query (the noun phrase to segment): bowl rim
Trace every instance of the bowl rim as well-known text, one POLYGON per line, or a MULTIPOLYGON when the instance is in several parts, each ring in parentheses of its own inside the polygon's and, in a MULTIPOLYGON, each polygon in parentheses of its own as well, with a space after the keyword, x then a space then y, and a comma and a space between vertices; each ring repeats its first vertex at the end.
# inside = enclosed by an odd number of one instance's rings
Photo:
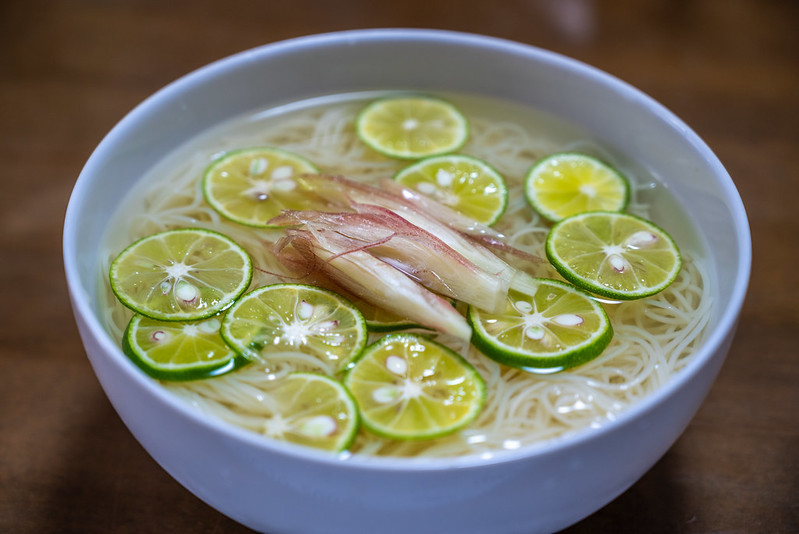
POLYGON ((315 463, 370 470, 395 471, 438 471, 456 468, 483 468, 573 448, 644 416, 665 398, 674 394, 695 376, 717 350, 733 335, 748 286, 751 268, 751 236, 744 205, 731 178, 715 154, 696 133, 668 109, 638 89, 608 73, 564 55, 530 45, 491 36, 446 30, 407 28, 372 28, 314 34, 278 41, 239 52, 212 62, 176 79, 149 96, 130 111, 109 131, 93 151, 78 177, 68 202, 63 229, 63 255, 66 278, 74 313, 82 319, 104 353, 102 357, 111 357, 137 385, 181 415, 214 432, 270 453, 315 463), (266 57, 343 43, 354 44, 397 41, 433 44, 438 43, 483 49, 498 53, 517 55, 553 64, 596 80, 646 105, 654 115, 680 133, 703 156, 711 171, 721 183, 736 224, 734 231, 739 249, 737 260, 738 267, 729 304, 719 318, 715 328, 685 368, 665 384, 599 426, 583 428, 560 437, 522 446, 514 450, 501 450, 455 457, 433 458, 376 457, 354 454, 333 455, 314 449, 268 439, 215 418, 205 416, 142 373, 130 363, 94 314, 87 294, 81 288, 76 249, 79 209, 87 192, 89 178, 106 147, 113 146, 138 119, 160 101, 194 85, 201 84, 245 63, 259 61, 266 57))

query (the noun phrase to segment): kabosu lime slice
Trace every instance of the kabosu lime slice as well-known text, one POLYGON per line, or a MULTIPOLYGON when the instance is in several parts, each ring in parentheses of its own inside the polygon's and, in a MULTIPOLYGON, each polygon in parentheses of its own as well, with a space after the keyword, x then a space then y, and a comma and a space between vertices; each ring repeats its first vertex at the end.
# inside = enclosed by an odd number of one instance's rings
POLYGON ((681 268, 681 256, 677 245, 665 231, 649 221, 629 214, 610 212, 590 212, 570 217, 553 226, 546 239, 546 253, 549 260, 562 276, 579 287, 598 295, 615 299, 628 300, 646 297, 661 291, 673 282, 681 268))
POLYGON ((316 356, 324 365, 332 365, 336 371, 342 371, 363 349, 367 340, 366 324, 360 311, 349 301, 336 293, 317 287, 299 284, 273 284, 247 293, 230 308, 223 319, 221 334, 228 344, 245 357, 252 360, 265 359, 271 353, 296 351, 316 356))
POLYGON ((507 190, 504 180, 500 174, 484 161, 466 155, 446 155, 426 158, 399 171, 394 178, 397 182, 414 189, 482 224, 490 225, 497 221, 504 212, 507 202, 507 190))
POLYGON ((226 344, 219 333, 221 322, 219 316, 191 322, 170 322, 151 319, 135 314, 125 332, 123 340, 123 351, 132 361, 150 376, 163 380, 190 380, 214 377, 230 372, 248 363, 226 344))
POLYGON ((355 438, 359 425, 359 415, 355 401, 345 387, 340 383, 326 376, 313 373, 293 373, 280 381, 269 393, 277 408, 274 414, 265 421, 263 433, 272 438, 334 452, 338 452, 347 448, 355 438))
POLYGON ((568 284, 553 280, 531 278, 524 290, 510 289, 505 310, 500 313, 487 313, 473 307, 468 310, 468 319, 473 328, 473 344, 487 356, 503 364, 536 372, 551 373, 580 365, 598 356, 607 346, 612 339, 613 331, 607 315, 599 304, 587 294, 568 284))
POLYGON ((403 318, 392 313, 376 307, 371 306, 365 307, 358 305, 363 313, 368 329, 372 332, 390 332, 402 330, 419 329, 428 329, 408 319, 403 318))
POLYGON ((203 179, 203 191, 206 201, 218 212, 225 217, 240 224, 257 227, 271 227, 267 222, 285 209, 308 209, 307 194, 303 194, 295 179, 303 174, 319 172, 313 163, 296 154, 275 148, 267 147, 257 147, 232 151, 213 162, 206 170, 203 179))
POLYGON ((370 332, 379 333, 413 329, 425 329, 425 328, 411 320, 398 315, 361 299, 357 296, 349 294, 346 297, 356 306, 363 316, 367 327, 370 332))
POLYGON ((577 213, 600 210, 611 211, 622 211, 626 207, 629 200, 629 184, 626 178, 611 166, 591 156, 577 153, 559 153, 545 157, 534 164, 525 179, 525 191, 529 204, 545 218, 554 222, 577 213))
POLYGON ((457 108, 448 102, 435 98, 424 96, 401 96, 378 100, 365 107, 359 114, 356 120, 356 130, 360 139, 371 148, 387 156, 402 159, 415 159, 457 151, 465 142, 468 137, 469 129, 467 120, 457 108))
POLYGON ((429 439, 451 433, 469 424, 481 410, 486 396, 485 384, 475 369, 460 356, 448 348, 422 336, 411 334, 390 334, 367 347, 344 378, 344 383, 353 395, 359 408, 364 427, 378 435, 401 440, 429 439))
POLYGON ((247 289, 252 277, 252 262, 246 251, 226 236, 209 230, 190 228, 165 231, 138 240, 121 252, 111 264, 109 276, 112 290, 122 303, 136 312, 150 318, 172 321, 195 320, 212 316, 227 308, 247 289))

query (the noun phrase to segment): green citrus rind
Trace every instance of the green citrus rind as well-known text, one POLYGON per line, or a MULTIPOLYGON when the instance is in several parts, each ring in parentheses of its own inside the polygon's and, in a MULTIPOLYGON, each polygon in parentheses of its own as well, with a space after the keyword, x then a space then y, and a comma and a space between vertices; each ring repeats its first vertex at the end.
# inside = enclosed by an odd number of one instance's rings
POLYGON ((231 372, 250 362, 242 358, 226 344, 219 334, 220 320, 214 317, 197 321, 187 322, 161 321, 148 318, 137 314, 133 316, 124 333, 122 343, 123 352, 144 372, 155 379, 171 381, 184 381, 211 378, 231 372), (213 321, 217 321, 215 325, 209 325, 213 321))
POLYGON ((260 228, 275 228, 269 221, 286 209, 308 209, 308 199, 293 177, 309 173, 318 173, 319 169, 311 162, 302 156, 282 149, 271 147, 251 147, 231 151, 212 162, 205 170, 202 181, 203 196, 210 206, 222 216, 242 225, 260 228))
POLYGON ((397 159, 416 159, 455 152, 464 145, 469 135, 469 124, 466 118, 454 105, 441 99, 420 95, 404 95, 384 98, 374 101, 363 108, 356 118, 356 132, 361 141, 380 154, 397 159), (413 125, 407 129, 402 125, 413 125), (420 130, 425 130, 424 135, 420 134, 420 130))
POLYGON ((574 214, 589 211, 623 211, 628 204, 630 197, 630 185, 628 179, 614 167, 590 155, 572 152, 563 152, 549 155, 539 160, 532 166, 525 179, 525 194, 529 204, 543 217, 551 222, 556 222, 574 214))
POLYGON ((535 278, 524 291, 513 289, 509 291, 506 309, 501 313, 489 313, 470 307, 467 313, 467 319, 473 330, 472 343, 486 356, 505 365, 541 373, 557 372, 583 364, 599 356, 609 344, 613 336, 613 330, 609 319, 603 308, 588 294, 568 284, 555 280, 535 278))
POLYGON ((550 262, 563 277, 575 285, 594 294, 613 299, 629 300, 647 297, 662 291, 672 283, 681 269, 682 261, 679 249, 670 235, 654 223, 632 214, 612 212, 590 212, 572 216, 557 223, 551 228, 546 240, 546 254, 550 262))
POLYGON ((246 251, 227 236, 210 230, 195 228, 184 228, 160 232, 137 240, 122 251, 112 262, 109 271, 110 286, 115 295, 125 306, 146 317, 168 321, 185 321, 202 319, 213 316, 229 307, 249 286, 252 276, 252 262, 246 251))
POLYGON ((340 452, 350 447, 356 437, 360 424, 360 418, 356 402, 349 391, 339 382, 325 375, 305 372, 295 372, 282 379, 271 392, 272 397, 280 406, 280 435, 270 435, 269 421, 265 426, 264 433, 276 439, 332 452, 340 452))
POLYGON ((486 385, 474 367, 454 351, 424 336, 408 333, 398 333, 385 336, 366 348, 344 377, 344 383, 358 403, 362 425, 373 434, 397 440, 424 440, 448 435, 465 427, 475 419, 485 403, 486 385))
POLYGON ((504 214, 507 204, 508 192, 503 176, 486 162, 473 157, 459 154, 427 157, 406 167, 395 174, 394 180, 406 186, 414 189, 482 224, 489 225, 493 224, 504 214))
POLYGON ((425 328, 420 325, 408 319, 399 316, 376 306, 354 295, 348 294, 346 297, 357 307, 362 314, 369 331, 376 333, 382 333, 421 328, 425 328))
POLYGON ((367 341, 367 327, 361 312, 346 298, 332 291, 309 285, 288 283, 264 286, 243 295, 226 313, 222 322, 221 335, 230 346, 245 358, 252 360, 267 359, 270 353, 295 351, 313 355, 326 365, 333 365, 337 372, 343 371, 364 348, 367 341))

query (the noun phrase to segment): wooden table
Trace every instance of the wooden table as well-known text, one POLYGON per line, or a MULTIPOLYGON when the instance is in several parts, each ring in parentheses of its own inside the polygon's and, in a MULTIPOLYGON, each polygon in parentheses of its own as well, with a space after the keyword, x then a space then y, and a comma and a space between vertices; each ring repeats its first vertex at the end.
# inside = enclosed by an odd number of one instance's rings
POLYGON ((748 211, 754 238, 753 277, 734 346, 714 388, 685 434, 656 466, 620 498, 567 532, 799 532, 799 273, 799 31, 799 3, 788 0, 669 0, 478 2, 467 0, 407 0, 400 2, 251 1, 63 0, 6 0, 0 4, 0 240, 0 296, 0 533, 247 532, 188 493, 154 463, 126 430, 103 395, 84 354, 69 307, 62 268, 60 235, 67 198, 81 167, 99 140, 127 111, 159 87, 197 67, 243 49, 303 34, 366 27, 431 27, 487 34, 537 45, 593 64, 641 88, 685 119, 717 153, 736 182, 748 211))

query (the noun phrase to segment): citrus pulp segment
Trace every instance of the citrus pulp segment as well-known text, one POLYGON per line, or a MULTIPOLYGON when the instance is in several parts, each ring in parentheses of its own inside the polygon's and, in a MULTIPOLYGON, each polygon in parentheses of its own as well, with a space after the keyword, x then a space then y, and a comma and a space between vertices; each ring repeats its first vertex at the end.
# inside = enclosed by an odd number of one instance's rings
POLYGON ((366 324, 360 311, 349 301, 336 293, 317 287, 299 284, 274 284, 257 289, 244 295, 228 310, 223 320, 221 334, 228 344, 243 356, 251 360, 268 358, 270 353, 287 352, 302 352, 316 357, 323 366, 332 366, 335 372, 342 371, 363 349, 367 340, 366 324))
POLYGON ((545 218, 554 222, 577 213, 600 210, 611 211, 622 211, 627 205, 630 197, 628 180, 615 169, 594 157, 578 153, 559 153, 545 157, 534 164, 525 179, 525 191, 529 204, 545 218))
POLYGON ((361 140, 367 145, 378 152, 390 157, 402 159, 416 159, 453 152, 462 147, 468 137, 469 129, 467 120, 455 106, 442 100, 425 96, 402 96, 378 100, 366 106, 359 114, 356 120, 356 131, 361 140))
POLYGON ((485 383, 475 369, 464 359, 450 349, 425 337, 412 334, 392 334, 382 338, 365 349, 344 378, 344 383, 353 395, 359 408, 363 425, 375 434, 395 439, 428 439, 449 434, 469 424, 481 410, 486 396, 485 383))
POLYGON ((487 313, 471 306, 468 312, 468 319, 473 328, 473 344, 487 356, 506 365, 543 373, 554 372, 580 365, 598 356, 611 341, 613 333, 609 319, 600 305, 587 294, 567 284, 552 279, 533 279, 524 290, 510 289, 505 310, 501 313, 487 313))
POLYGON ((677 246, 669 234, 651 222, 633 215, 613 212, 589 212, 567 218, 552 227, 546 239, 546 253, 549 260, 562 276, 574 284, 595 294, 615 299, 628 300, 650 296, 664 289, 673 282, 681 268, 681 256, 677 246))
POLYGON ((219 333, 221 321, 217 316, 197 321, 187 322, 161 321, 134 314, 125 331, 122 344, 123 350, 130 359, 151 377, 164 380, 190 380, 214 377, 235 370, 248 362, 239 356, 224 341, 219 333))
POLYGON ((271 227, 267 222, 285 209, 307 209, 309 201, 295 180, 303 174, 320 172, 315 165, 299 155, 272 147, 255 147, 229 152, 209 165, 205 172, 202 185, 205 199, 215 210, 228 219, 244 225, 259 227, 271 227))
POLYGON ((154 319, 184 321, 205 318, 216 314, 230 306, 248 287, 252 276, 252 262, 246 251, 226 236, 206 229, 188 228, 164 231, 138 240, 122 251, 111 263, 109 277, 112 290, 123 304, 140 314, 154 319))
POLYGON ((263 433, 272 438, 334 452, 338 452, 348 448, 356 436, 359 425, 359 415, 355 401, 345 387, 335 380, 324 375, 313 373, 297 372, 280 379, 270 391, 269 395, 275 406, 275 412, 266 421, 263 428, 263 433))
POLYGON ((490 225, 497 221, 504 211, 507 203, 507 190, 503 177, 486 162, 469 156, 461 155, 446 155, 427 158, 410 165, 397 173, 394 179, 398 182, 414 189, 482 224, 490 225))

